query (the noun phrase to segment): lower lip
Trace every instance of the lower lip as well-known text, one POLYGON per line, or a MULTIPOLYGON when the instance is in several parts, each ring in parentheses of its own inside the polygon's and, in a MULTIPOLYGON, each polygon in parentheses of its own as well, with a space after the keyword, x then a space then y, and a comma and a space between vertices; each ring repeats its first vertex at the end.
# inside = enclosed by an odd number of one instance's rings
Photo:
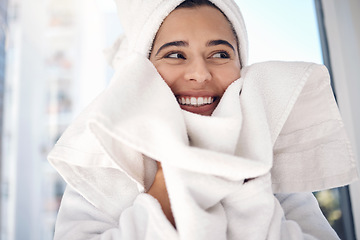
POLYGON ((200 106, 182 105, 180 104, 181 109, 197 114, 206 116, 210 116, 215 109, 218 103, 218 99, 216 99, 213 103, 200 106))

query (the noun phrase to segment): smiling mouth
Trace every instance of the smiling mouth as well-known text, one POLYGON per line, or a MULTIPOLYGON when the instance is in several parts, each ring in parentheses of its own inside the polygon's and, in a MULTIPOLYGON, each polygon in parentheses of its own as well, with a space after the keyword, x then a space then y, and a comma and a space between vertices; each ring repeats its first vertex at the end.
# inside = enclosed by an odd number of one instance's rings
POLYGON ((180 105, 189 106, 200 107, 205 105, 209 105, 213 103, 216 99, 216 97, 177 97, 178 102, 180 105))

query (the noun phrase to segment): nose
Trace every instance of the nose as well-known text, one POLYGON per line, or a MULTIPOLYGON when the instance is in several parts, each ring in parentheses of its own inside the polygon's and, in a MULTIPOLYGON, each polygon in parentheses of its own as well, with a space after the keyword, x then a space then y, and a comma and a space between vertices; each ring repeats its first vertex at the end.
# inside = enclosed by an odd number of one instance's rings
POLYGON ((188 80, 196 81, 200 83, 211 80, 211 78, 212 76, 210 71, 205 60, 203 59, 194 59, 193 61, 189 62, 187 67, 185 75, 185 79, 188 80))

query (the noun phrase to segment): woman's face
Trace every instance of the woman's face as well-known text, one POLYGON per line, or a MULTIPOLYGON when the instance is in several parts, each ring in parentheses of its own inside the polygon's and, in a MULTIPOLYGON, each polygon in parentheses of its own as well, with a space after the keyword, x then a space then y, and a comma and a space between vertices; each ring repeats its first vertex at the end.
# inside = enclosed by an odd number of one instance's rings
POLYGON ((195 113, 210 116, 218 104, 227 87, 234 81, 240 77, 240 64, 236 40, 234 34, 228 21, 222 13, 215 8, 208 6, 202 6, 194 8, 182 8, 174 10, 164 21, 157 34, 152 51, 150 56, 150 60, 154 65, 159 73, 171 89, 178 101, 182 109, 195 113))

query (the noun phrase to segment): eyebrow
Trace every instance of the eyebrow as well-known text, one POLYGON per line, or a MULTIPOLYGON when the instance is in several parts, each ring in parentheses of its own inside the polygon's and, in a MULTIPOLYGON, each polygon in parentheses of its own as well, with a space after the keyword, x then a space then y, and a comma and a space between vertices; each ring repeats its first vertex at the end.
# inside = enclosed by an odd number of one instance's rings
MULTIPOLYGON (((174 42, 169 42, 162 45, 158 50, 155 55, 156 56, 162 50, 168 47, 174 46, 179 47, 185 47, 190 45, 187 42, 183 41, 172 41, 174 42)), ((225 45, 229 47, 235 52, 235 48, 227 41, 225 40, 220 39, 216 40, 211 40, 208 42, 207 42, 206 46, 210 46, 225 45)))
POLYGON ((210 46, 225 45, 229 47, 235 52, 235 48, 227 41, 225 40, 219 39, 217 40, 212 40, 210 41, 205 45, 210 46))
POLYGON ((159 48, 155 56, 158 55, 159 52, 165 48, 172 46, 181 47, 188 46, 189 44, 187 42, 183 41, 172 41, 174 42, 170 42, 166 43, 159 48))

